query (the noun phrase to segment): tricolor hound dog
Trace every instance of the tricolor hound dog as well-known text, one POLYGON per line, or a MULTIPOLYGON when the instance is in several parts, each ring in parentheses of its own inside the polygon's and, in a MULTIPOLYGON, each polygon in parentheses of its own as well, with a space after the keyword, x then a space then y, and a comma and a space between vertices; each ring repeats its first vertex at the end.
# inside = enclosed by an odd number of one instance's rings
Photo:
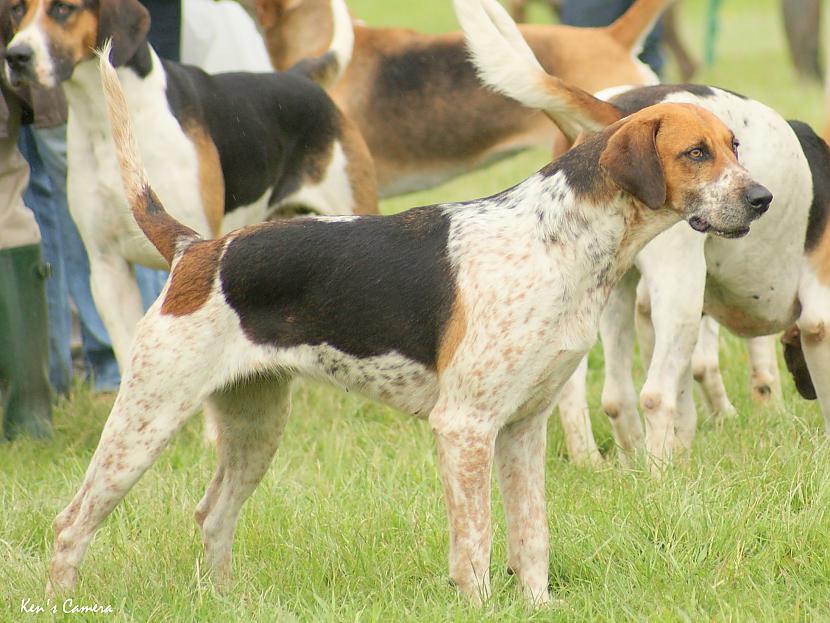
POLYGON ((68 197, 70 209, 90 257, 92 294, 112 339, 119 365, 125 365, 136 324, 144 311, 130 270, 133 263, 163 268, 165 261, 135 226, 121 187, 93 47, 110 37, 113 42, 113 57, 129 101, 150 177, 161 198, 173 208, 176 217, 203 236, 212 237, 287 210, 306 210, 323 214, 376 213, 376 196, 373 164, 359 132, 309 76, 332 79, 347 65, 353 38, 348 12, 342 0, 332 0, 338 26, 331 51, 318 58, 305 60, 289 72, 264 74, 230 73, 211 76, 195 67, 160 60, 146 40, 150 17, 138 0, 13 0, 7 4, 15 32, 5 56, 11 82, 33 82, 47 87, 63 83, 69 106, 68 137, 68 197))
MULTIPOLYGON (((376 166, 380 196, 389 196, 429 187, 470 170, 531 147, 549 149, 557 141, 562 144, 561 133, 540 113, 518 105, 514 101, 482 88, 467 57, 461 32, 431 36, 400 28, 376 28, 354 24, 355 39, 352 61, 331 92, 334 100, 359 127, 369 147, 376 166)), ((625 15, 607 28, 578 28, 556 25, 526 25, 521 27, 546 70, 590 92, 622 84, 655 84, 658 80, 651 70, 637 59, 643 40, 670 0, 637 0, 625 15)), ((273 64, 278 68, 285 68, 327 46, 332 34, 332 16, 328 0, 256 0, 256 10, 273 64)))
POLYGON ((323 380, 359 392, 429 421, 436 439, 450 528, 449 574, 457 586, 474 601, 489 595, 491 465, 496 462, 507 516, 509 563, 529 599, 548 601, 548 543, 544 493, 546 423, 552 400, 594 341, 601 312, 609 292, 647 240, 679 221, 706 222, 725 236, 741 236, 766 209, 772 196, 738 164, 733 134, 708 111, 689 105, 655 105, 607 128, 518 185, 492 197, 464 203, 417 208, 395 216, 307 218, 251 226, 209 242, 168 215, 149 186, 129 126, 129 117, 115 74, 104 61, 103 73, 125 188, 139 226, 173 269, 165 290, 140 323, 122 385, 80 490, 54 522, 56 537, 50 572, 51 588, 70 589, 93 533, 202 401, 211 401, 220 420, 219 467, 195 513, 203 533, 207 563, 221 583, 230 577, 232 540, 240 507, 267 470, 286 422, 291 378, 298 375, 323 380))
MULTIPOLYGON (((593 131, 644 108, 661 102, 690 103, 708 109, 728 125, 740 142, 741 162, 776 198, 769 215, 742 240, 730 244, 715 236, 698 234, 686 227, 675 227, 655 239, 640 252, 634 264, 648 293, 648 307, 637 309, 645 326, 643 356, 649 367, 639 400, 645 416, 646 448, 659 464, 670 459, 673 448, 690 448, 696 428, 690 363, 702 310, 740 337, 767 336, 798 325, 785 335, 785 357, 803 396, 818 399, 830 432, 830 341, 827 337, 830 314, 830 156, 826 144, 804 123, 784 121, 776 112, 758 102, 721 89, 697 85, 670 85, 625 89, 605 103, 546 74, 511 19, 496 0, 481 0, 473 9, 466 0, 455 0, 457 11, 483 81, 527 105, 545 109, 573 138, 581 131, 593 131)), ((602 399, 619 447, 627 454, 642 444, 643 436, 631 374, 636 275, 628 275, 611 296, 601 326, 607 377, 602 399)), ((584 411, 572 408, 575 418, 562 420, 583 452, 597 452, 584 411)), ((775 352, 768 339, 754 359, 776 367, 775 352)), ((700 233, 717 233, 717 226, 704 218, 689 222, 700 233)))

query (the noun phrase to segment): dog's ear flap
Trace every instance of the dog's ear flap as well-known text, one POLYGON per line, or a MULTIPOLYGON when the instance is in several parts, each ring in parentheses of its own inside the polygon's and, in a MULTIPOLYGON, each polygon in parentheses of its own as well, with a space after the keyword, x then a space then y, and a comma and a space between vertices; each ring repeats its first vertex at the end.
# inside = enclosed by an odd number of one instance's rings
POLYGON ((657 150, 656 139, 660 124, 659 118, 625 123, 611 136, 600 158, 600 163, 614 183, 652 209, 660 208, 665 204, 667 195, 665 177, 661 160, 657 150))
POLYGON ((111 63, 117 67, 123 65, 131 59, 145 40, 150 27, 150 16, 145 7, 137 0, 101 0, 99 7, 96 47, 101 48, 107 39, 112 39, 111 63))
POLYGON ((255 9, 257 20, 262 28, 266 29, 274 26, 283 14, 296 8, 301 4, 301 0, 256 0, 255 9))

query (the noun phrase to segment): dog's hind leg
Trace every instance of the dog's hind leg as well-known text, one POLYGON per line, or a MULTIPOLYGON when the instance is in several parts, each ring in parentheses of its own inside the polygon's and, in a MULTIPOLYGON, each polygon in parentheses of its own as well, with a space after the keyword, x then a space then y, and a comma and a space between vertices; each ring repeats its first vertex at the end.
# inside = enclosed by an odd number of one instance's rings
POLYGON ((640 274, 632 268, 611 293, 600 323, 605 365, 605 380, 602 392, 602 407, 610 420, 621 463, 625 465, 629 465, 635 452, 643 446, 644 433, 637 407, 637 396, 632 375, 632 359, 634 347, 634 316, 635 292, 640 274))
POLYGON ((733 417, 737 412, 728 397, 719 366, 719 324, 711 317, 705 315, 701 318, 698 339, 692 358, 692 369, 694 379, 700 384, 706 405, 713 416, 718 417, 733 417))
POLYGON ((751 367, 750 385, 753 398, 756 402, 765 403, 781 399, 781 392, 780 377, 774 336, 762 336, 746 340, 751 367))
POLYGON ((220 357, 206 356, 204 345, 214 327, 204 323, 193 323, 190 318, 179 319, 159 314, 155 306, 138 326, 138 338, 125 371, 120 390, 89 466, 82 486, 70 504, 58 515, 53 524, 55 540, 47 590, 51 592, 69 590, 75 585, 78 567, 96 530, 134 484, 157 458, 172 437, 203 400, 220 357), (192 362, 185 375, 180 373, 182 361, 192 362))
POLYGON ((549 412, 545 411, 539 415, 526 417, 501 429, 496 440, 495 452, 499 484, 504 504, 507 527, 508 553, 508 566, 516 575, 526 597, 533 603, 539 604, 549 602, 548 580, 549 540, 545 496, 546 426, 549 412))
POLYGON ((241 507, 254 490, 266 472, 277 449, 290 409, 290 378, 277 374, 273 376, 260 376, 245 380, 213 393, 209 400, 216 418, 218 434, 218 464, 216 473, 194 515, 202 530, 206 562, 218 587, 227 588, 231 575, 232 547, 235 529, 241 507))
POLYGON ((566 444, 569 458, 575 465, 585 465, 598 466, 602 464, 603 460, 593 436, 587 401, 587 390, 586 383, 588 356, 586 355, 561 390, 558 405, 560 419, 565 436, 566 444))

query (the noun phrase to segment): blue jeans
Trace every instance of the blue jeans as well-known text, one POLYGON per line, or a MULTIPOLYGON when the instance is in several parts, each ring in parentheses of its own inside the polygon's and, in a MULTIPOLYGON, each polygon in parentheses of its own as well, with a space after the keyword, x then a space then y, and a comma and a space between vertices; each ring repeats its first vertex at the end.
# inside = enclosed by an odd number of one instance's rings
MULTIPOLYGON (((50 378, 58 392, 64 387, 65 369, 72 370, 69 355, 70 331, 69 326, 69 297, 75 304, 80 321, 83 358, 87 375, 92 378, 97 391, 113 391, 119 387, 120 376, 109 336, 95 307, 89 283, 89 261, 78 231, 69 213, 66 198, 66 127, 60 126, 55 128, 43 129, 22 128, 19 146, 31 169, 30 189, 24 196, 24 202, 34 211, 40 227, 44 254, 53 267, 53 277, 47 284, 47 299, 49 307, 50 355, 50 378)), ((166 273, 137 267, 135 273, 145 306, 149 306, 159 294, 166 278, 166 273)))
MULTIPOLYGON (((560 18, 563 24, 582 27, 600 27, 609 25, 626 11, 633 4, 633 0, 564 0, 561 7, 560 18)), ((655 27, 646 39, 640 58, 643 62, 647 63, 657 75, 661 75, 664 62, 659 46, 662 35, 662 25, 659 20, 655 27)))

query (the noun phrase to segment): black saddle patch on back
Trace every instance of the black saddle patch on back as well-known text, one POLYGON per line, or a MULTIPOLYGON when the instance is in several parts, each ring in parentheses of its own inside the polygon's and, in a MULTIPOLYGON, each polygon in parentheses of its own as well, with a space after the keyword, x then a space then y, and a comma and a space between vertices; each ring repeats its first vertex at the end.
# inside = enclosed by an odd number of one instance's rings
POLYGON ((428 367, 435 368, 440 339, 450 315, 455 296, 454 273, 447 256, 449 219, 438 207, 417 208, 395 216, 365 217, 349 221, 327 221, 323 219, 298 219, 272 222, 230 242, 221 264, 221 282, 226 301, 238 313, 245 334, 255 343, 284 347, 326 344, 353 356, 363 358, 397 352, 428 367))

